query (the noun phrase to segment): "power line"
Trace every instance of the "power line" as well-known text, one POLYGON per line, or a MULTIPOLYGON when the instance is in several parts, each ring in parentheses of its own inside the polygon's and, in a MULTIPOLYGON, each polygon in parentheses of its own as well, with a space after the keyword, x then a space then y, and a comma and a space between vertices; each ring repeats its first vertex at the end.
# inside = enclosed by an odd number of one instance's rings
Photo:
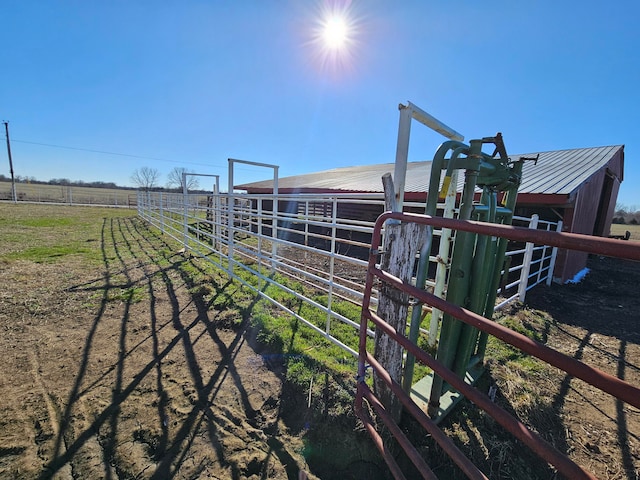
POLYGON ((153 157, 144 156, 114 152, 91 149, 51 144, 39 142, 28 141, 24 140, 12 139, 13 142, 57 148, 95 153, 109 155, 143 159, 179 164, 185 164, 203 166, 212 167, 221 166, 214 164, 210 164, 182 161, 178 161, 153 157))

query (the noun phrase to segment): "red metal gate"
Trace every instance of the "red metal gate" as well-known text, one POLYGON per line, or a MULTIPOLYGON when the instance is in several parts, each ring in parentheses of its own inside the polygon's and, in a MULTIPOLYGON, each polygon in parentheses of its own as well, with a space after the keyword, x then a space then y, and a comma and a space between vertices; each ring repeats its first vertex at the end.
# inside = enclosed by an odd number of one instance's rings
POLYGON ((393 391, 405 408, 435 440, 470 479, 482 479, 487 478, 453 443, 404 391, 366 349, 366 331, 370 321, 381 331, 390 336, 419 361, 425 364, 468 399, 491 416, 507 430, 566 477, 573 479, 591 479, 595 477, 574 462, 513 416, 491 401, 487 395, 469 385, 429 354, 407 339, 403 332, 398 332, 370 309, 370 296, 376 279, 410 295, 417 301, 436 308, 453 316, 460 320, 558 368, 635 407, 640 409, 640 388, 583 363, 461 307, 452 304, 393 276, 379 268, 382 226, 390 219, 499 237, 615 257, 640 261, 640 244, 575 234, 532 230, 524 228, 411 214, 393 213, 389 212, 380 216, 375 225, 368 268, 360 327, 358 382, 355 409, 397 480, 405 477, 363 407, 363 399, 367 400, 425 479, 437 479, 435 475, 365 382, 365 372, 369 366, 393 391))

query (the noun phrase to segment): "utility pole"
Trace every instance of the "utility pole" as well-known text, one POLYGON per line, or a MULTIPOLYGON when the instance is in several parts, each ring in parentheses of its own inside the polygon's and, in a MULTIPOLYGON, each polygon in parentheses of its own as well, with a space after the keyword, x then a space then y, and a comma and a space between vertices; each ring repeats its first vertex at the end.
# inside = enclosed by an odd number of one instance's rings
POLYGON ((17 203, 17 199, 15 183, 14 172, 13 168, 11 152, 9 135, 8 126, 8 122, 4 121, 6 136, 7 149, 9 161, 11 178, 12 186, 12 199, 14 203, 17 203))

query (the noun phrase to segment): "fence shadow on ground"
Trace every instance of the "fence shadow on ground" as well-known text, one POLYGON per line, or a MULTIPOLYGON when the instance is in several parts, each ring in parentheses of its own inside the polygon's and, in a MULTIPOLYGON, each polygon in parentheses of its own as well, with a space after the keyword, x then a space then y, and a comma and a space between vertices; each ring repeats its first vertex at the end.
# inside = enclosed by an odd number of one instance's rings
POLYGON ((100 295, 100 301, 82 347, 75 377, 60 416, 60 428, 54 440, 53 454, 40 475, 41 479, 54 477, 68 463, 77 471, 80 453, 91 438, 96 438, 102 449, 102 477, 109 478, 135 477, 143 472, 127 471, 127 466, 121 463, 122 443, 131 432, 122 432, 126 425, 130 428, 131 402, 145 398, 153 404, 155 419, 142 421, 156 425, 155 434, 139 427, 127 441, 146 441, 149 460, 143 476, 151 478, 173 478, 188 460, 192 478, 196 478, 215 462, 233 478, 253 473, 267 479, 266 460, 248 465, 229 457, 218 435, 221 425, 227 425, 232 415, 217 403, 219 393, 231 384, 239 401, 238 411, 244 418, 230 420, 253 428, 256 441, 264 440, 268 448, 265 458, 277 458, 289 478, 296 478, 301 466, 277 435, 263 438, 257 421, 258 413, 250 402, 248 389, 239 373, 238 356, 245 343, 249 317, 258 299, 255 295, 248 299, 239 295, 237 283, 206 278, 210 294, 205 299, 192 274, 204 275, 190 258, 174 252, 175 247, 165 242, 162 237, 147 230, 137 218, 104 219, 101 242, 104 273, 102 278, 72 287, 69 292, 92 292, 100 295), (91 412, 92 420, 83 425, 78 419, 79 402, 91 391, 96 391, 108 384, 111 391, 107 405, 91 412), (90 373, 99 335, 104 335, 108 330, 112 336, 113 358, 98 374, 90 373), (168 384, 181 383, 191 405, 177 424, 170 424, 173 406, 168 384), (223 339, 216 324, 216 316, 227 307, 237 309, 241 319, 232 331, 226 328, 223 339), (200 463, 193 466, 196 437, 206 435, 210 451, 216 452, 214 461, 201 451, 198 455, 200 463), (202 344, 206 341, 219 358, 216 366, 202 364, 202 344), (178 355, 186 359, 186 378, 177 378, 172 365, 178 355), (150 384, 153 388, 146 397, 139 396, 150 384), (134 336, 141 328, 147 333, 144 337, 134 336), (144 308, 140 304, 139 296, 143 296, 144 308), (118 298, 119 304, 114 307, 114 297, 118 298), (118 312, 114 322, 114 309, 118 312))
MULTIPOLYGON (((640 307, 640 300, 637 295, 637 286, 640 282, 640 265, 636 262, 591 255, 588 262, 589 274, 580 284, 556 286, 552 288, 534 290, 527 300, 528 307, 545 311, 553 318, 553 327, 564 341, 563 346, 569 356, 597 367, 621 379, 632 383, 640 377, 640 367, 637 356, 628 351, 630 346, 637 350, 640 343, 640 326, 637 321, 637 312, 640 307)), ((615 400, 615 408, 610 407, 611 399, 605 396, 594 397, 586 392, 570 375, 564 375, 553 400, 554 411, 560 412, 564 411, 570 394, 593 411, 603 421, 615 428, 615 441, 623 470, 617 478, 637 479, 637 473, 630 441, 640 442, 640 436, 629 429, 629 419, 625 402, 615 400)), ((587 443, 585 448, 593 454, 600 454, 600 447, 595 443, 587 443)))

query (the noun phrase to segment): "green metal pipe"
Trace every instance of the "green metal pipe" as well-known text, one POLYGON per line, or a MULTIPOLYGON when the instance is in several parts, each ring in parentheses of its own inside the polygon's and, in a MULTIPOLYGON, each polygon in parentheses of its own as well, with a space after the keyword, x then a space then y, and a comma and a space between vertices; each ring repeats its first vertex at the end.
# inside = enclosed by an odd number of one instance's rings
MULTIPOLYGON (((473 272, 472 276, 473 288, 471 288, 469 310, 476 312, 484 312, 490 293, 490 289, 496 266, 496 239, 485 236, 479 236, 477 242, 473 265, 473 272)), ((463 378, 469 367, 469 360, 476 348, 479 332, 475 327, 465 324, 462 328, 453 370, 459 376, 463 378)), ((495 212, 497 204, 497 193, 485 187, 483 191, 482 202, 489 207, 482 216, 484 222, 495 223, 496 217, 495 212)))
MULTIPOLYGON (((473 253, 476 235, 472 233, 457 231, 452 259, 447 296, 447 301, 462 306, 467 306, 473 253)), ((474 168, 467 169, 459 216, 459 218, 465 220, 470 219, 473 212, 473 201, 478 174, 480 169, 482 140, 471 140, 467 160, 471 160, 474 168)), ((463 323, 448 314, 443 315, 440 337, 436 358, 450 369, 455 361, 457 346, 463 323)), ((434 374, 428 408, 429 415, 434 416, 438 410, 444 381, 440 376, 434 374)))
MULTIPOLYGON (((425 214, 433 216, 436 214, 439 194, 441 172, 447 163, 451 166, 459 156, 467 151, 468 147, 463 143, 455 141, 449 141, 443 143, 437 150, 432 163, 427 202, 425 209, 425 214), (448 163, 445 157, 450 150, 454 150, 448 163)), ((424 288, 428 273, 429 257, 432 244, 433 230, 430 225, 426 230, 426 236, 425 241, 420 251, 416 277, 416 287, 424 288)), ((415 356, 409 352, 406 357, 403 378, 403 388, 408 394, 412 387, 415 365, 415 356)), ((409 331, 409 338, 413 343, 417 343, 421 318, 421 304, 415 304, 412 309, 409 331)))
MULTIPOLYGON (((502 223, 511 225, 517 200, 518 190, 522 173, 523 161, 515 162, 512 172, 514 178, 514 182, 506 192, 503 201, 503 208, 507 212, 502 219, 502 223)), ((486 307, 483 316, 490 318, 493 314, 493 310, 501 275, 502 268, 496 268, 489 291, 491 295, 488 299, 486 307)), ((487 349, 488 334, 482 332, 479 339, 476 354, 482 362, 487 349)), ((501 238, 498 242, 496 254, 496 259, 504 259, 508 243, 507 239, 501 238)))
MULTIPOLYGON (((498 206, 495 210, 496 217, 497 221, 504 216, 512 215, 514 213, 503 206, 498 206)), ((482 213, 486 215, 488 214, 489 207, 486 205, 476 205, 474 209, 474 213, 480 214, 482 213)), ((483 218, 487 218, 486 216, 483 218)))
POLYGON ((427 202, 425 214, 430 215, 435 215, 437 207, 437 203, 440 190, 440 176, 441 172, 445 167, 447 163, 445 156, 451 150, 453 150, 450 162, 457 159, 459 156, 467 151, 469 147, 464 143, 456 141, 448 141, 441 144, 434 156, 432 163, 427 202), (433 174, 437 171, 437 175, 433 174))

